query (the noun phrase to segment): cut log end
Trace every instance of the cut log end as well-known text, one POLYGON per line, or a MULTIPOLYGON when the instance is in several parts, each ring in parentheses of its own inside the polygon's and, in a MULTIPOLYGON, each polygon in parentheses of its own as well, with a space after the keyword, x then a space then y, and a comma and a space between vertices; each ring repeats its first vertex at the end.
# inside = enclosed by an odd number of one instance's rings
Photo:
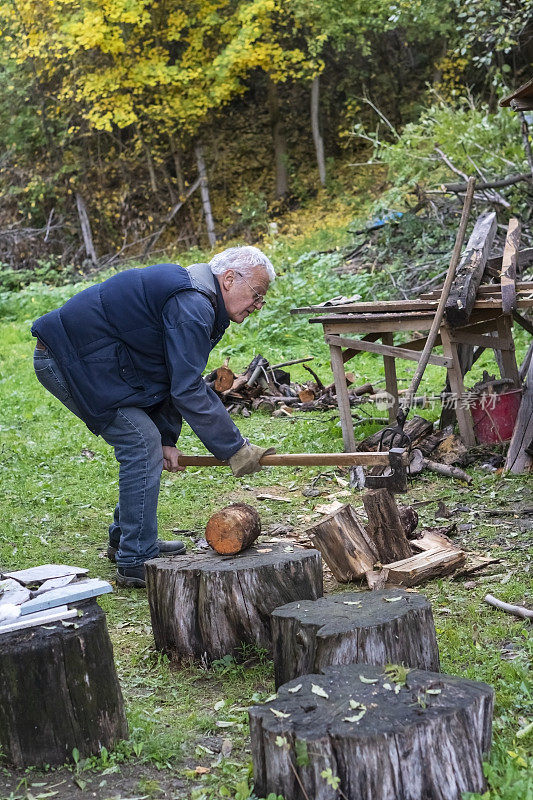
POLYGON ((259 514, 255 508, 247 504, 241 503, 236 503, 222 509, 212 515, 206 526, 205 537, 208 543, 217 553, 225 555, 234 555, 251 546, 261 533, 261 523, 259 514))

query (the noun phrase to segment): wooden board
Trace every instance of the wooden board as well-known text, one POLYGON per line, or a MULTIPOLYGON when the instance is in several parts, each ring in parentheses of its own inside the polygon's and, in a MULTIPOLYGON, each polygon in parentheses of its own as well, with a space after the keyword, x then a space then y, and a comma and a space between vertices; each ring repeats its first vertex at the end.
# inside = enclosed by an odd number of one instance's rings
POLYGON ((43 581, 67 575, 74 575, 81 576, 88 573, 88 569, 81 568, 73 566, 61 565, 47 564, 18 571, 2 572, 0 577, 7 578, 12 578, 20 583, 24 585, 43 582, 43 581))
POLYGON ((383 569, 388 569, 387 584, 409 587, 415 586, 435 577, 442 577, 450 574, 465 563, 466 557, 464 551, 436 548, 432 550, 428 550, 406 559, 383 565, 383 569))
POLYGON ((47 625, 52 623, 77 617, 78 613, 78 609, 70 609, 66 605, 51 609, 27 615, 8 622, 0 623, 0 634, 37 626, 42 625, 47 625))
POLYGON ((92 598, 100 595, 112 592, 112 587, 108 582, 97 579, 89 579, 56 589, 53 589, 26 602, 21 607, 21 615, 24 615, 51 608, 65 604, 77 602, 81 600, 92 598))

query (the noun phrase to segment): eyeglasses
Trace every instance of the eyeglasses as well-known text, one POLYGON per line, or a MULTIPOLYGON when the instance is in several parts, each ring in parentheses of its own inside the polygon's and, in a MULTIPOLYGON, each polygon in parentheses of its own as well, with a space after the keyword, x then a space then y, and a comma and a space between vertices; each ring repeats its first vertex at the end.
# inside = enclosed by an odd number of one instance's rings
POLYGON ((238 274, 251 290, 253 299, 253 305, 259 309, 266 305, 266 301, 263 295, 257 292, 253 287, 246 279, 242 274, 243 273, 235 272, 238 274))

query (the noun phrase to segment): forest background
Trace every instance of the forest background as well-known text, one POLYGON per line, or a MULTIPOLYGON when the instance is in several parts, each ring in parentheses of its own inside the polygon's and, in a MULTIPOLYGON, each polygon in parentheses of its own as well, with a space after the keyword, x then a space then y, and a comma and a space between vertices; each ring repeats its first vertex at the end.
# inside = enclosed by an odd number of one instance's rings
MULTIPOLYGON (((166 0, 0 0, 0 288, 15 289, 37 278, 53 284, 130 258, 160 260, 164 251, 211 247, 218 241, 259 241, 266 236, 296 230, 305 223, 293 210, 343 208, 344 216, 357 216, 363 198, 373 200, 372 210, 436 210, 439 198, 426 193, 458 170, 491 178, 528 169, 517 115, 497 105, 503 94, 529 78, 533 52, 533 0, 195 0, 188 3, 166 0)), ((530 211, 523 185, 505 193, 515 211, 528 217, 530 211)))

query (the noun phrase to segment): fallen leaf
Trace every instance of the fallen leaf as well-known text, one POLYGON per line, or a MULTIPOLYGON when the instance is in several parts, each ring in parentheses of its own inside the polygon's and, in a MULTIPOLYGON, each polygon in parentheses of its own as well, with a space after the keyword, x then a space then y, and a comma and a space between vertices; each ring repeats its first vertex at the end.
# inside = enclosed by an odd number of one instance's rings
POLYGON ((384 689, 388 691, 392 691, 393 689, 393 687, 388 683, 384 683, 383 686, 384 689))
POLYGON ((438 695, 441 694, 442 689, 427 689, 426 692, 426 694, 434 695, 438 695))
POLYGON ((326 699, 330 698, 328 694, 322 687, 318 686, 320 685, 312 684, 311 689, 311 691, 317 695, 326 699))
POLYGON ((268 696, 263 702, 267 703, 279 698, 278 697, 276 693, 268 696))
POLYGON ((359 677, 360 681, 367 684, 374 684, 378 682, 378 678, 372 679, 374 678, 366 678, 364 675, 360 674, 359 677))
POLYGON ((348 605, 350 605, 361 606, 361 602, 359 601, 343 601, 343 604, 348 605))
POLYGON ((366 709, 365 705, 359 702, 352 699, 350 701, 350 708, 355 709, 361 709, 365 708, 366 709))
POLYGON ((281 718, 289 718, 290 714, 285 713, 271 707, 271 711, 276 717, 281 718))
POLYGON ((288 692, 293 693, 297 693, 302 688, 302 684, 299 684, 296 686, 288 689, 288 692))
POLYGON ((204 767, 199 765, 195 767, 195 773, 201 775, 210 773, 210 768, 204 767))
POLYGON ((220 700, 214 704, 214 710, 217 711, 224 707, 225 703, 225 700, 220 700))
POLYGON ((364 716, 366 712, 366 708, 364 708, 356 715, 348 717, 343 718, 343 721, 346 721, 352 723, 357 722, 364 716))
POLYGON ((392 603, 392 602, 396 602, 401 600, 404 598, 400 597, 396 597, 392 598, 383 597, 384 601, 392 603))

